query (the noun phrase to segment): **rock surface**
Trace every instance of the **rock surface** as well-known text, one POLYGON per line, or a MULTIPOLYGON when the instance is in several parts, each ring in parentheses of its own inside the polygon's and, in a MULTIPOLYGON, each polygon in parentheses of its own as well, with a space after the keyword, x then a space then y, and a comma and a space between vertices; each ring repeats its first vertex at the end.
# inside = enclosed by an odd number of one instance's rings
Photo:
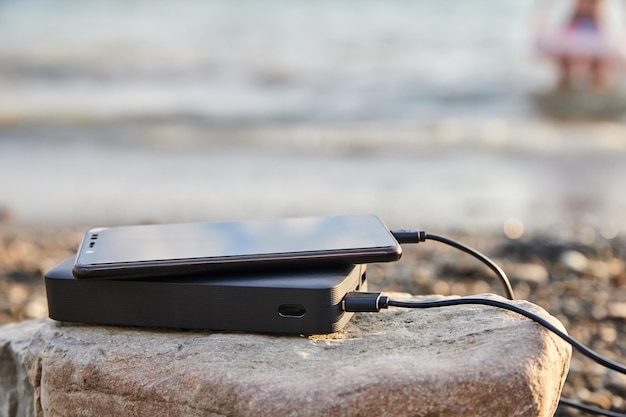
MULTIPOLYGON (((308 337, 110 327, 59 323, 46 318, 0 327, 0 416, 233 416, 475 416, 553 416, 568 368, 571 351, 566 343, 529 320, 510 312, 486 306, 460 306, 423 310, 388 309, 378 313, 357 314, 344 330, 333 334, 308 337)), ((560 327, 560 323, 540 308, 526 301, 515 301, 521 306, 550 319, 560 327)), ((405 294, 393 294, 394 298, 407 298, 405 294)))

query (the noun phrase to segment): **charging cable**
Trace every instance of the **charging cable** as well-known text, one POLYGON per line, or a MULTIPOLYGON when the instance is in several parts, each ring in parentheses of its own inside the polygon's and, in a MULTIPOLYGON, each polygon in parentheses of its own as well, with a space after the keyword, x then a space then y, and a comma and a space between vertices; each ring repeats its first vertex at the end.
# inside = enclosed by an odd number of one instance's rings
POLYGON ((400 244, 407 244, 420 243, 428 240, 432 240, 440 242, 469 254, 479 260, 491 269, 501 281, 504 287, 507 297, 512 300, 515 299, 513 290, 509 280, 506 274, 499 265, 498 265, 488 257, 480 252, 459 242, 439 235, 428 233, 424 231, 404 230, 393 230, 392 234, 400 244))
MULTIPOLYGON (((343 299, 341 303, 342 309, 347 312, 378 312, 389 307, 418 308, 416 309, 436 308, 463 305, 484 305, 509 310, 532 320, 564 340, 580 353, 607 368, 626 375, 626 366, 604 357, 574 339, 542 317, 509 302, 487 298, 473 297, 467 297, 430 301, 402 301, 394 300, 378 292, 350 292, 343 299)), ((486 256, 479 252, 454 240, 420 231, 404 230, 399 230, 391 232, 399 243, 419 243, 428 240, 435 240, 458 249, 475 257, 488 266, 502 281, 509 299, 514 300, 513 290, 506 274, 496 263, 486 256)), ((582 404, 565 398, 561 398, 559 404, 595 414, 610 417, 626 417, 625 413, 618 413, 582 404)))

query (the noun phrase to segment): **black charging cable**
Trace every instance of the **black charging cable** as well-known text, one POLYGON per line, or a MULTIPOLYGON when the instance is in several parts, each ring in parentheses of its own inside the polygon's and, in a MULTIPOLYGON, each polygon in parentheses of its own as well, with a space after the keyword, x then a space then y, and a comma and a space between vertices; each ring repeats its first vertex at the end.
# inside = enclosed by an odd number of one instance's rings
MULTIPOLYGON (((344 297, 341 304, 342 309, 347 312, 378 312, 389 307, 418 308, 418 309, 435 308, 463 305, 484 305, 509 310, 532 320, 564 340, 575 349, 587 357, 607 368, 626 375, 626 366, 604 357, 574 339, 542 317, 509 302, 489 298, 467 297, 430 301, 402 301, 394 300, 378 292, 351 292, 344 297)), ((514 294, 508 278, 502 269, 488 257, 477 251, 454 240, 420 231, 401 230, 392 232, 400 244, 405 243, 419 243, 429 239, 445 243, 477 258, 493 270, 503 283, 509 299, 514 301, 514 294)), ((606 410, 582 404, 565 398, 561 398, 559 404, 595 414, 610 417, 626 417, 626 414, 606 410)))
POLYGON ((404 230, 393 230, 392 234, 400 244, 407 244, 420 243, 429 240, 437 241, 462 251, 478 259, 493 271, 503 284, 507 297, 512 300, 515 299, 513 290, 509 280, 506 274, 499 265, 498 265, 488 257, 480 252, 459 242, 439 235, 428 233, 424 231, 404 230))

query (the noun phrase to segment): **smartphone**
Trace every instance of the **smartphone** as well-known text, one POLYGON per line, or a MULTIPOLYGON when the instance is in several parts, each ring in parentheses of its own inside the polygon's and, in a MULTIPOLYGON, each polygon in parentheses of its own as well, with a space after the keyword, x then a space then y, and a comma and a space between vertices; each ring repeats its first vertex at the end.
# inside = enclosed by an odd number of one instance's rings
POLYGON ((378 217, 371 215, 288 218, 231 222, 211 222, 125 226, 90 229, 85 233, 72 269, 75 278, 132 278, 140 276, 175 275, 213 270, 222 272, 274 268, 300 268, 396 261, 401 257, 402 251, 398 242, 378 217))

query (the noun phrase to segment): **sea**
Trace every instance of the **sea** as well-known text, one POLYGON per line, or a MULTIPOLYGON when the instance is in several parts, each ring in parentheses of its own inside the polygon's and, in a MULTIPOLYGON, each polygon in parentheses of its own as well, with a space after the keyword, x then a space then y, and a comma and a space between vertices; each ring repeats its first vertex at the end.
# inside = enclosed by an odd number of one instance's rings
POLYGON ((395 123, 427 123, 434 118, 465 116, 509 117, 526 115, 530 111, 523 97, 540 75, 534 64, 529 39, 533 3, 523 0, 390 0, 320 0, 183 0, 179 1, 117 0, 3 0, 0 4, 0 64, 4 89, 0 109, 5 116, 23 119, 186 117, 222 125, 259 124, 335 124, 371 122, 395 123))
MULTIPOLYGON (((554 120, 536 105, 535 95, 551 89, 555 81, 554 66, 533 48, 537 25, 557 23, 570 4, 564 1, 496 0, 177 0, 0 0, 0 218, 8 222, 43 224, 100 224, 210 220, 327 214, 376 213, 393 226, 500 229, 512 223, 534 229, 585 224, 614 237, 626 226, 625 168, 626 136, 622 116, 604 120, 554 120)), ((607 0, 612 10, 610 24, 617 37, 625 13, 620 2, 607 0)))

